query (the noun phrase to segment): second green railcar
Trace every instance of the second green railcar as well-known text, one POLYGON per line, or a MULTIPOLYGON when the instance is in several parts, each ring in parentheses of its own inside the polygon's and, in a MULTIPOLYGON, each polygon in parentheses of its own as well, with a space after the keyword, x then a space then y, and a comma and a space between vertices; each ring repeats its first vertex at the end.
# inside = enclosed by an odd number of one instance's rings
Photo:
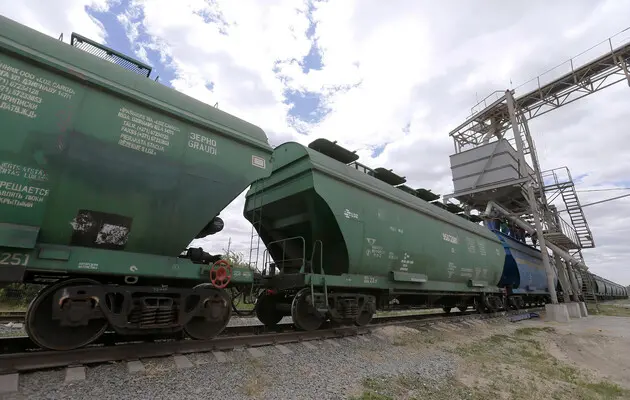
POLYGON ((506 254, 500 240, 486 228, 427 202, 404 186, 405 179, 385 169, 371 169, 358 163, 358 156, 327 140, 317 139, 309 147, 293 142, 285 143, 275 149, 272 174, 267 178, 257 181, 247 194, 244 215, 256 228, 270 253, 263 272, 266 287, 271 288, 259 298, 256 311, 260 321, 271 326, 290 313, 297 325, 307 330, 318 328, 328 315, 331 319, 344 322, 353 321, 360 325, 368 323, 376 309, 391 303, 438 306, 448 310, 455 306, 463 310, 470 305, 479 304, 491 307, 501 301, 501 291, 497 286, 502 275, 506 254))

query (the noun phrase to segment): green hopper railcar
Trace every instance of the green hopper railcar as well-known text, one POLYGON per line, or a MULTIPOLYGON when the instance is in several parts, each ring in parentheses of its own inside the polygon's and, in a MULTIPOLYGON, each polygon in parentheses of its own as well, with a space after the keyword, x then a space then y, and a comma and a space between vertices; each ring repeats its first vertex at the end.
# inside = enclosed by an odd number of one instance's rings
POLYGON ((33 342, 50 349, 68 349, 83 346, 95 340, 110 325, 121 334, 141 334, 184 330, 194 338, 211 338, 223 329, 231 316, 230 300, 223 287, 227 284, 251 284, 254 275, 250 268, 231 268, 226 262, 199 249, 186 249, 193 239, 206 237, 221 230, 224 222, 217 215, 255 180, 269 175, 271 150, 266 134, 258 127, 162 85, 150 78, 151 67, 76 34, 71 35, 70 45, 0 16, 0 125, 2 132, 0 155, 0 282, 26 282, 51 283, 29 306, 25 327, 33 342))
POLYGON ((253 184, 247 194, 244 215, 252 223, 267 247, 269 262, 264 262, 263 281, 268 290, 259 297, 256 307, 257 316, 265 325, 274 325, 285 315, 291 314, 296 324, 306 330, 317 329, 326 318, 344 323, 351 321, 362 326, 370 321, 376 309, 394 302, 411 306, 424 305, 465 309, 471 305, 494 308, 501 305, 503 294, 498 286, 503 270, 506 254, 500 240, 486 228, 427 202, 402 186, 406 180, 385 169, 370 169, 357 162, 358 156, 327 140, 317 139, 308 147, 292 142, 282 144, 275 149, 272 175, 253 184))

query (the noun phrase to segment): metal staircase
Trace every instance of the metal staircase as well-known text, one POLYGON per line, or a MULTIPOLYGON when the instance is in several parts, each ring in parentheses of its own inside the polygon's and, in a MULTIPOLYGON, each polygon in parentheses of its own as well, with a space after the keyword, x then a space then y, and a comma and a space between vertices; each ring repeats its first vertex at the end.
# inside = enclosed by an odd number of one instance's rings
POLYGON ((578 198, 573 184, 561 192, 562 198, 564 202, 572 224, 577 234, 580 244, 582 248, 591 248, 595 247, 594 240, 593 242, 592 234, 587 222, 578 198))
POLYGON ((549 204, 560 195, 564 203, 572 225, 577 237, 579 248, 594 248, 595 244, 589 227, 577 194, 575 190, 575 186, 570 173, 567 167, 556 168, 542 173, 543 181, 545 185, 544 189, 547 194, 549 204))
MULTIPOLYGON (((599 311, 599 307, 597 298, 596 293, 596 285, 594 280, 592 276, 588 271, 575 269, 575 273, 580 275, 581 281, 581 293, 585 302, 588 303, 594 304, 598 313, 599 311)), ((575 258, 581 261, 584 261, 582 255, 581 248, 573 251, 569 251, 570 255, 575 258)))

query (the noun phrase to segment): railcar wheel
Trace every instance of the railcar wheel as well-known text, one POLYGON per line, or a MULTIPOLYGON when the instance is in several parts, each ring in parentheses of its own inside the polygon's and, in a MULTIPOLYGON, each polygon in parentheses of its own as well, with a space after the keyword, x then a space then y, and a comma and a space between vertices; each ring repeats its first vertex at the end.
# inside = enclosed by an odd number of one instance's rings
POLYGON ((190 337, 200 340, 208 340, 213 338, 223 331, 229 322, 232 312, 231 303, 231 299, 228 293, 224 290, 215 290, 206 293, 210 293, 201 299, 200 298, 201 306, 200 314, 195 316, 184 326, 184 330, 190 337))
POLYGON ((371 321, 374 315, 375 314, 369 311, 363 310, 357 317, 355 321, 355 325, 359 326, 363 326, 368 325, 371 321))
POLYGON ((294 324, 299 328, 306 331, 312 331, 318 329, 324 321, 324 317, 311 305, 311 295, 310 288, 303 288, 297 293, 292 302, 291 313, 294 324))
POLYGON ((94 341, 102 335, 108 326, 108 321, 104 319, 90 319, 86 325, 77 324, 87 313, 92 313, 95 308, 99 307, 95 299, 89 298, 82 300, 65 299, 59 304, 53 303, 55 293, 61 288, 79 285, 99 285, 99 282, 89 279, 69 279, 54 284, 42 290, 30 303, 25 316, 25 330, 30 339, 40 347, 55 350, 70 350, 86 346, 94 341), (77 322, 76 326, 62 326, 59 320, 52 320, 54 307, 61 307, 65 311, 70 322, 77 322))
POLYGON ((263 292, 257 299, 254 309, 258 320, 266 326, 270 328, 276 326, 282 319, 284 315, 278 311, 277 306, 279 296, 263 292))

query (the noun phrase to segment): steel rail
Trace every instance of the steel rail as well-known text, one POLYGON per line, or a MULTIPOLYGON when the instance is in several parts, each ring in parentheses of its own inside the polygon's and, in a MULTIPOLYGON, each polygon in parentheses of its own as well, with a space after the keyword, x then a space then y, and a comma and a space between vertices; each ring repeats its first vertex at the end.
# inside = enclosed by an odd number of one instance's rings
POLYGON ((26 311, 0 311, 0 323, 15 322, 23 322, 26 315, 26 311))
POLYGON ((543 308, 535 308, 500 312, 488 314, 471 313, 463 314, 423 314, 374 318, 371 324, 364 327, 350 326, 330 327, 310 332, 295 330, 292 324, 285 324, 290 331, 280 333, 267 331, 252 332, 252 326, 231 327, 244 332, 246 328, 250 328, 249 334, 223 334, 211 340, 193 340, 187 339, 158 342, 127 342, 122 344, 93 346, 69 351, 58 351, 40 350, 0 355, 0 375, 5 374, 79 365, 95 364, 116 361, 133 360, 190 353, 229 350, 239 347, 254 347, 314 340, 336 338, 366 334, 381 326, 408 324, 430 325, 444 322, 455 323, 469 320, 490 319, 539 311, 543 308))
MULTIPOLYGON (((154 342, 155 340, 184 339, 183 334, 179 333, 157 336, 154 335, 122 336, 112 330, 107 330, 99 339, 87 346, 104 345, 113 345, 125 343, 154 342)), ((297 330, 292 322, 280 323, 271 329, 261 324, 249 325, 234 325, 226 327, 220 334, 220 337, 229 336, 271 333, 280 333, 297 330)), ((16 336, 0 337, 0 354, 6 354, 32 350, 41 351, 41 349, 31 341, 29 336, 16 336)), ((432 313, 430 314, 419 314, 397 315, 374 317, 371 323, 372 325, 391 321, 418 320, 427 318, 447 316, 447 313, 432 313)), ((326 323, 319 329, 334 328, 330 323, 326 323)), ((475 311, 468 311, 466 314, 470 313, 475 311)))

